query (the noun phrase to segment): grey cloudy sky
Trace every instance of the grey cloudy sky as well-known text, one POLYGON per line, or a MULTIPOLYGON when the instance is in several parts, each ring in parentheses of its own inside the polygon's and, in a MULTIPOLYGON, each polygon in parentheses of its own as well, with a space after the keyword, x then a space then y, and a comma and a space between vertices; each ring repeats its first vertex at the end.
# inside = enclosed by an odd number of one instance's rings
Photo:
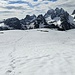
POLYGON ((0 16, 1 18, 0 19, 3 19, 11 17, 18 17, 19 19, 23 18, 28 14, 32 15, 33 14, 37 14, 35 15, 42 14, 43 14, 47 12, 47 10, 51 9, 49 8, 54 8, 55 9, 57 7, 63 8, 69 12, 72 13, 73 9, 74 11, 75 5, 75 1, 73 0, 0 0, 0 16))

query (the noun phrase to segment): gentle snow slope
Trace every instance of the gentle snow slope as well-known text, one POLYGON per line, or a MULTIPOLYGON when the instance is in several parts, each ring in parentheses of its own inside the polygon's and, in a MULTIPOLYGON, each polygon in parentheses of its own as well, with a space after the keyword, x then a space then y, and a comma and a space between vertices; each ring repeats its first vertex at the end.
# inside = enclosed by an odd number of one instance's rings
POLYGON ((64 32, 58 31, 47 29, 35 29, 33 30, 28 30, 24 31, 18 30, 4 31, 0 32, 0 75, 75 75, 75 30, 63 31, 64 32), (47 30, 46 31, 46 32, 43 31, 47 30), (50 32, 47 32, 48 31, 50 32))

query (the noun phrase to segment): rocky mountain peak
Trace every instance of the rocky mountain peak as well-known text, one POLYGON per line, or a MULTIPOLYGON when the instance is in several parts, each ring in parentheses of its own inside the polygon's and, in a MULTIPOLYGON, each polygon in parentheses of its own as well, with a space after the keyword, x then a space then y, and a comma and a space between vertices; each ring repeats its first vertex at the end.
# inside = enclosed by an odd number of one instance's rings
POLYGON ((75 13, 75 9, 72 14, 73 16, 75 13))

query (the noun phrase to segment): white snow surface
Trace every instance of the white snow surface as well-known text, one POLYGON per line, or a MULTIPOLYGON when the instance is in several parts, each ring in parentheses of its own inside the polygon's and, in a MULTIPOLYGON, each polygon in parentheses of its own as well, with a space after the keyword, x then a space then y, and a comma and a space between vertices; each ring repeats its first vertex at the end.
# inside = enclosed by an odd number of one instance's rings
POLYGON ((0 27, 5 27, 5 24, 4 23, 0 23, 0 27))
POLYGON ((0 31, 0 75, 75 75, 75 29, 66 31, 61 31, 46 29, 35 29, 31 30, 14 30, 4 31, 0 31))

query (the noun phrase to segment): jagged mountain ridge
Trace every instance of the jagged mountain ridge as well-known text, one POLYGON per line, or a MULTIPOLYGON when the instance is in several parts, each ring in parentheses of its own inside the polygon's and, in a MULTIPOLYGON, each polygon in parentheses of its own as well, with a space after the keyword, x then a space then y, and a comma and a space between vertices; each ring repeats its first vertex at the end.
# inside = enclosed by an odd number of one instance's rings
MULTIPOLYGON (((16 17, 12 18, 5 19, 3 22, 5 26, 3 27, 5 27, 4 29, 1 25, 0 28, 0 30, 17 29, 23 29, 23 30, 27 29, 42 28, 55 28, 59 30, 67 30, 75 28, 75 24, 74 17, 69 14, 68 12, 61 8, 60 9, 58 8, 54 9, 51 9, 47 11, 48 12, 44 14, 46 15, 39 14, 41 15, 36 16, 36 15, 29 16, 31 15, 26 15, 26 17, 25 18, 20 20, 17 18, 16 17)), ((74 12, 74 10, 72 14, 73 16, 74 12)))
POLYGON ((72 14, 73 16, 75 13, 75 9, 72 14))

